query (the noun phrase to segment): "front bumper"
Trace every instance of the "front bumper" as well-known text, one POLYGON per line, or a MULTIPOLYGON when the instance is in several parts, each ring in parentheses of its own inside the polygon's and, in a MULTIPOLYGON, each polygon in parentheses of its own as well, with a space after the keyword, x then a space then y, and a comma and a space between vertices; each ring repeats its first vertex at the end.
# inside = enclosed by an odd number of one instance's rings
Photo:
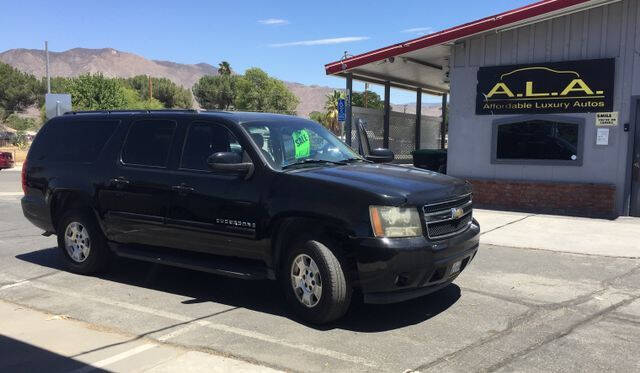
POLYGON ((469 228, 461 234, 444 240, 432 241, 424 237, 390 239, 386 238, 353 238, 350 246, 354 249, 357 265, 357 285, 363 291, 365 303, 394 303, 418 297, 438 290, 448 285, 465 269, 475 256, 478 249, 480 228, 478 222, 474 220, 469 228), (459 271, 452 271, 453 264, 461 261, 459 271))

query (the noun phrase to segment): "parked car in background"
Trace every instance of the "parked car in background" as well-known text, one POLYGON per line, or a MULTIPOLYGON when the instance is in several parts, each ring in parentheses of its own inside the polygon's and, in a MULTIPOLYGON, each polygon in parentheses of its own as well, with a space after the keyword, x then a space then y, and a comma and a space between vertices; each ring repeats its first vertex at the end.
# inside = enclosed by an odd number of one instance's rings
POLYGON ((5 169, 9 169, 14 167, 14 163, 13 154, 9 152, 0 152, 0 170, 5 169))
POLYGON ((24 195, 21 203, 25 217, 48 234, 57 234, 60 251, 72 271, 88 274, 106 269, 112 255, 203 271, 245 279, 277 279, 295 314, 312 323, 325 323, 340 318, 348 309, 354 289, 361 290, 367 303, 392 303, 422 296, 447 286, 468 266, 478 250, 480 226, 472 217, 471 185, 462 180, 419 169, 387 164, 394 156, 386 149, 374 149, 367 158, 361 157, 322 126, 309 120, 276 114, 174 111, 69 113, 46 122, 33 142, 22 172, 24 195))

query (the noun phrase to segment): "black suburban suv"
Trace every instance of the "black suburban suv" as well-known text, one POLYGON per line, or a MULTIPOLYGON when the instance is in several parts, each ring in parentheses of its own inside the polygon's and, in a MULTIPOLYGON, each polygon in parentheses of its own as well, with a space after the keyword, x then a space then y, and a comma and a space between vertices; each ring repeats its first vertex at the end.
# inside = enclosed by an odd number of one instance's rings
MULTIPOLYGON (((433 292, 448 285, 473 259, 479 244, 479 225, 472 217, 472 198, 469 184, 448 176, 411 167, 370 162, 353 151, 322 126, 306 119, 273 114, 181 111, 70 112, 47 122, 35 138, 22 172, 24 215, 47 234, 57 234, 59 249, 72 271, 86 275, 105 269, 113 255, 248 279, 278 279, 295 313, 309 322, 324 323, 337 319, 347 311, 354 289, 359 289, 368 303, 398 302, 433 292)), ((385 157, 370 157, 379 161, 385 157)))

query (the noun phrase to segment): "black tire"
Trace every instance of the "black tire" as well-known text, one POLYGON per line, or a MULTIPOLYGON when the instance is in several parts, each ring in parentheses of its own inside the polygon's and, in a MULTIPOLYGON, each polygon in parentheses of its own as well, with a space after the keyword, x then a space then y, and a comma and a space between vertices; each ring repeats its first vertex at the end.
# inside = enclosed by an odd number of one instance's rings
POLYGON ((97 224, 94 216, 88 211, 75 209, 65 212, 59 221, 57 229, 57 236, 58 246, 70 271, 85 275, 97 273, 105 270, 108 266, 110 259, 110 251, 103 233, 97 224), (89 235, 90 243, 90 248, 89 253, 83 261, 79 262, 73 259, 67 250, 65 244, 65 236, 67 228, 70 224, 75 222, 82 225, 89 235))
POLYGON ((316 324, 324 324, 341 318, 347 311, 351 302, 352 289, 347 280, 340 259, 326 246, 317 240, 298 240, 287 252, 286 259, 281 267, 280 278, 287 300, 296 315, 305 321, 316 324), (292 284, 291 273, 294 260, 301 254, 307 255, 315 262, 320 273, 322 284, 322 293, 317 303, 311 307, 304 305, 298 298, 292 284))

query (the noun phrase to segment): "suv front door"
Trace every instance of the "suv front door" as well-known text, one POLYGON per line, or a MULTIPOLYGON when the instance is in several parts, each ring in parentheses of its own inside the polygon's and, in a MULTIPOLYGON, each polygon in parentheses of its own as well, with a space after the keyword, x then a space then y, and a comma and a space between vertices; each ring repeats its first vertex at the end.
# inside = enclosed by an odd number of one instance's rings
POLYGON ((228 256, 261 259, 263 254, 256 242, 256 227, 259 215, 260 185, 255 174, 248 180, 242 175, 212 171, 207 164, 207 158, 217 152, 237 152, 245 163, 253 161, 233 134, 225 125, 206 121, 194 121, 188 125, 182 149, 182 153, 176 173, 166 222, 171 234, 169 241, 171 246, 175 248, 228 256))

